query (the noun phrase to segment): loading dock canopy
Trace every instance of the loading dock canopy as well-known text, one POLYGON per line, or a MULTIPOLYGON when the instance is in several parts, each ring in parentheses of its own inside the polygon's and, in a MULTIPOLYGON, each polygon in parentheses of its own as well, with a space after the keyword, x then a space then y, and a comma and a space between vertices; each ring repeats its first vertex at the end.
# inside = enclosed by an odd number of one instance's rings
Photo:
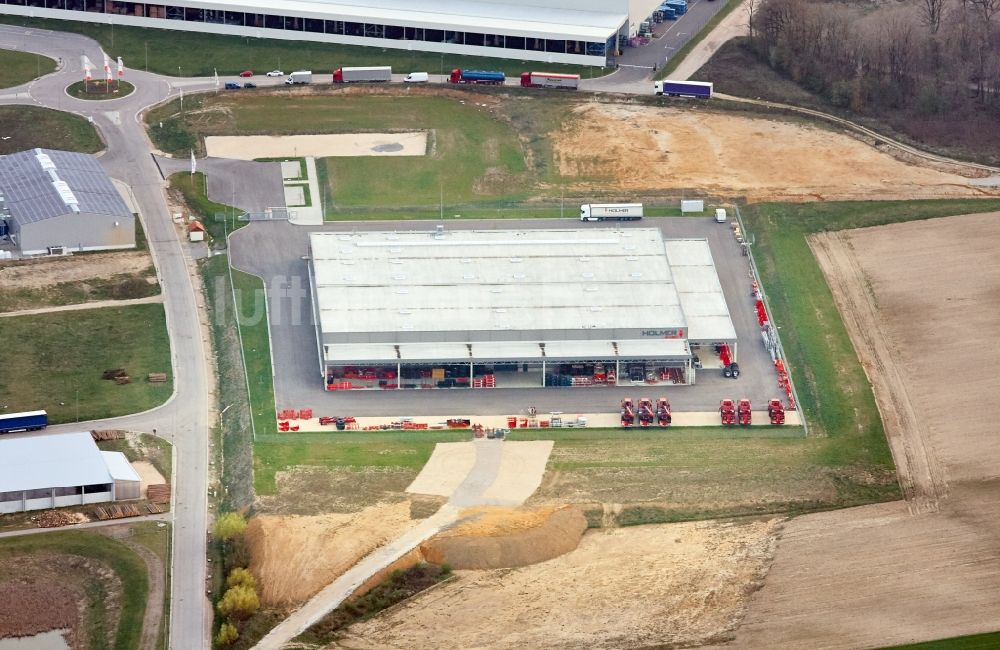
POLYGON ((329 364, 350 365, 412 363, 462 363, 523 362, 634 359, 687 360, 691 355, 686 341, 679 339, 652 339, 615 341, 604 340, 558 341, 538 342, 478 342, 467 344, 445 343, 417 343, 360 345, 350 344, 324 346, 325 361, 329 364))

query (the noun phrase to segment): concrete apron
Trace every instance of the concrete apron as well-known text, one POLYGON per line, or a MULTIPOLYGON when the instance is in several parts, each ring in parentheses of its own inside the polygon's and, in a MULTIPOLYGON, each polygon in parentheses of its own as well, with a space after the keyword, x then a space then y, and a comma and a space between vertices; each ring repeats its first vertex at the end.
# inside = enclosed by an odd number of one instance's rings
MULTIPOLYGON (((453 418, 468 419, 472 425, 481 425, 486 428, 509 428, 507 416, 488 416, 443 415, 439 416, 422 416, 409 418, 391 417, 357 417, 357 430, 363 430, 396 424, 395 428, 400 430, 399 421, 404 420, 417 424, 428 424, 427 429, 439 430, 448 429, 446 421, 453 418)), ((621 428, 619 413, 597 413, 575 414, 561 413, 563 428, 575 427, 579 417, 586 417, 586 428, 621 428)), ((719 411, 706 412, 672 412, 672 427, 704 427, 721 425, 719 411)), ((320 425, 318 417, 307 419, 281 420, 289 422, 291 427, 299 426, 298 432, 337 432, 335 425, 320 425)), ((767 411, 753 410, 752 415, 752 426, 763 426, 771 424, 767 411)), ((801 426, 800 411, 785 411, 786 426, 801 426)), ((551 422, 552 417, 550 413, 542 413, 535 417, 540 424, 544 422, 551 422)), ((655 425, 645 428, 656 429, 662 428, 655 425)), ((643 428, 637 424, 630 428, 637 429, 643 428)), ((526 416, 518 415, 518 422, 526 416)))

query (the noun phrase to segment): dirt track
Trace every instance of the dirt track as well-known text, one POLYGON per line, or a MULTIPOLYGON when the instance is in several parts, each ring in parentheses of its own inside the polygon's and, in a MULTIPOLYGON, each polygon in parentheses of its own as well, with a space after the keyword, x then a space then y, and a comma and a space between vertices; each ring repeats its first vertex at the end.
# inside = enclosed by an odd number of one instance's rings
POLYGON ((607 104, 586 104, 575 109, 575 120, 568 120, 562 131, 553 135, 555 156, 562 174, 604 179, 624 191, 660 190, 665 184, 678 188, 694 188, 722 196, 745 195, 750 201, 779 200, 806 201, 840 199, 907 199, 954 196, 978 196, 997 191, 969 185, 966 177, 906 164, 859 140, 831 131, 798 123, 692 110, 654 109, 631 105, 607 104))
POLYGON ((891 410, 885 419, 888 436, 917 508, 900 502, 804 516, 788 523, 764 588, 756 596, 732 647, 857 648, 899 644, 996 630, 1000 614, 1000 552, 995 525, 1000 517, 1000 443, 992 415, 998 383, 995 368, 1000 367, 1000 346, 990 344, 1000 333, 1000 262, 993 247, 982 243, 1000 241, 1000 213, 915 222, 825 236, 814 243, 842 313, 850 312, 844 320, 875 388, 880 409, 908 399, 914 419, 905 411, 891 410))
POLYGON ((654 644, 691 644, 724 637, 742 615, 748 596, 759 582, 771 555, 778 524, 774 521, 736 525, 707 522, 593 531, 584 536, 577 550, 550 561, 518 569, 460 573, 459 579, 432 591, 383 616, 351 627, 347 638, 331 647, 362 649, 385 648, 626 648, 654 644))

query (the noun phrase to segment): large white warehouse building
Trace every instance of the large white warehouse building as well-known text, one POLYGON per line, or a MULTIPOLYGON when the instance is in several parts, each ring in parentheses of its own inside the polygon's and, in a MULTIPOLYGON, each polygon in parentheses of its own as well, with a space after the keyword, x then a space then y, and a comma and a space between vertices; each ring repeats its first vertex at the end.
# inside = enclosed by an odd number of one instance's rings
POLYGON ((483 2, 471 0, 240 0, 176 0, 169 4, 104 0, 0 0, 0 13, 256 37, 312 41, 545 62, 604 66, 616 50, 618 36, 628 36, 628 0, 505 0, 501 2, 483 2))
POLYGON ((310 271, 320 369, 326 389, 583 386, 595 384, 656 383, 690 384, 695 382, 695 357, 702 349, 727 343, 735 352, 736 334, 706 239, 667 239, 655 228, 449 231, 431 232, 323 232, 310 234, 310 271))

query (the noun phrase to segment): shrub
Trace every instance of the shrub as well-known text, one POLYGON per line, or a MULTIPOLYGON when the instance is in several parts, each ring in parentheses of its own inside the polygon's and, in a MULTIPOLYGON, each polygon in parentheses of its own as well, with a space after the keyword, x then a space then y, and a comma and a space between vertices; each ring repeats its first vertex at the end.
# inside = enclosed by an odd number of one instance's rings
POLYGON ((256 580, 252 573, 247 569, 242 567, 237 567, 230 572, 226 583, 227 587, 231 588, 237 586, 245 586, 256 591, 256 580))
POLYGON ((215 640, 217 646, 227 646, 232 644, 239 638, 239 634, 235 626, 227 622, 222 624, 216 637, 215 640))
POLYGON ((243 534, 246 528, 246 520, 239 513, 232 512, 221 514, 216 521, 214 527, 214 535, 222 541, 227 542, 243 534))
POLYGON ((254 589, 244 585, 237 585, 227 590, 223 597, 218 604, 218 611, 224 616, 238 620, 243 620, 253 615, 260 607, 259 597, 254 589))

